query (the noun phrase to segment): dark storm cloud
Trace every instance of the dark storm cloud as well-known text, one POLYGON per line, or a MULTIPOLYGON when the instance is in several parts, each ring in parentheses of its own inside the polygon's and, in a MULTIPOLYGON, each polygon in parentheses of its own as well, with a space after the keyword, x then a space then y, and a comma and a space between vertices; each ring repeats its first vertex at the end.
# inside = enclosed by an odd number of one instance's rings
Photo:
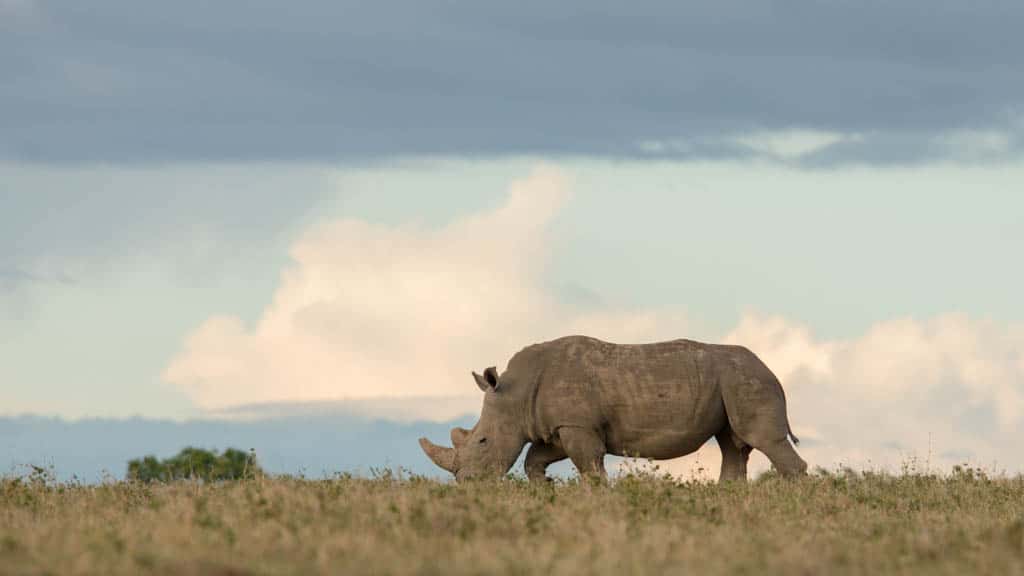
MULTIPOLYGON (((546 154, 644 155, 640 141, 694 141, 670 153, 681 156, 743 155, 742 150, 714 143, 726 133, 794 128, 911 135, 894 155, 911 159, 931 155, 931 137, 947 130, 1002 128, 1015 121, 1024 100, 1024 80, 1019 55, 1024 53, 1024 4, 1017 2, 781 2, 637 3, 593 1, 489 3, 469 2, 176 2, 146 3, 124 0, 65 2, 20 0, 0 10, 0 157, 33 161, 362 160, 396 155, 541 153, 546 154)), ((852 157, 876 161, 871 145, 845 148, 852 157)))

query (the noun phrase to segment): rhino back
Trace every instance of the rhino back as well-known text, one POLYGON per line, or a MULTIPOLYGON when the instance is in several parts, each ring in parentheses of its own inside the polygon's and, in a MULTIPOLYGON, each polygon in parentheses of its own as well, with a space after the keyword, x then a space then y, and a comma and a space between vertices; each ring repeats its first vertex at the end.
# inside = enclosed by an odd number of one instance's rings
POLYGON ((751 353, 739 347, 706 344, 689 340, 682 340, 640 345, 620 345, 580 336, 572 336, 528 348, 510 361, 510 368, 523 375, 528 374, 534 399, 531 425, 539 439, 547 440, 562 426, 593 427, 603 432, 609 452, 658 458, 682 455, 696 449, 726 424, 720 385, 721 365, 736 365, 736 358, 751 353))

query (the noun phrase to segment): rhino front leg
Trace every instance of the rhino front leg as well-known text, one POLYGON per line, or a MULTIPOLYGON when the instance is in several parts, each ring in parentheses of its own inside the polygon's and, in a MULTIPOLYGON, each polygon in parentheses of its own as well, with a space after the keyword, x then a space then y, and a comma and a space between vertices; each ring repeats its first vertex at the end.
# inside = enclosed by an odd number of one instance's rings
POLYGON ((528 479, 532 482, 545 482, 551 480, 546 475, 546 470, 549 465, 553 463, 564 459, 568 457, 565 451, 560 447, 553 444, 545 443, 533 443, 527 453, 525 461, 525 468, 528 479))
POLYGON ((606 447, 603 440, 595 431, 579 427, 561 427, 558 432, 560 442, 564 450, 577 469, 581 479, 593 479, 601 482, 605 481, 607 477, 604 465, 604 457, 606 453, 606 447))

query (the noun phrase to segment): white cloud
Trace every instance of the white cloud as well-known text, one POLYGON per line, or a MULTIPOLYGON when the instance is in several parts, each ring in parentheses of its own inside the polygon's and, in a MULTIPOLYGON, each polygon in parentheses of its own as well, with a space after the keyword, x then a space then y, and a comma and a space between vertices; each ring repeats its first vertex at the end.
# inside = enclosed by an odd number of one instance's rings
POLYGON ((757 153, 781 160, 795 160, 812 153, 817 152, 836 144, 843 142, 856 142, 861 140, 862 136, 855 134, 845 134, 837 132, 808 130, 783 130, 781 131, 771 131, 755 132, 734 137, 734 142, 757 153))
POLYGON ((1013 150, 1013 138, 1011 132, 994 130, 957 130, 944 133, 934 138, 932 143, 941 151, 952 158, 973 159, 990 158, 1004 156, 1013 150))
MULTIPOLYGON (((537 168, 528 178, 511 184, 506 202, 495 210, 456 221, 441 229, 379 226, 356 220, 335 221, 314 228, 291 248, 294 264, 283 272, 278 290, 257 324, 250 329, 235 317, 213 317, 188 336, 182 351, 164 372, 165 380, 182 388, 199 407, 212 412, 241 404, 376 398, 480 396, 468 372, 503 363, 517 350, 533 342, 574 332, 630 341, 665 338, 681 317, 669 321, 655 313, 605 312, 584 315, 564 310, 546 290, 542 275, 547 263, 548 226, 568 196, 568 178, 553 168, 537 168)), ((465 413, 464 401, 433 404, 427 416, 442 420, 465 413)))
MULTIPOLYGON (((829 468, 844 464, 859 469, 875 467, 893 471, 910 462, 919 467, 943 470, 962 462, 1011 472, 1024 470, 1024 463, 1019 452, 1019 437, 1024 421, 1024 328, 971 319, 961 314, 949 314, 923 321, 904 318, 878 323, 861 336, 846 340, 824 341, 815 339, 807 327, 776 316, 748 315, 722 341, 745 345, 757 353, 782 381, 787 394, 790 420, 797 435, 805 442, 797 449, 811 465, 829 468)), ((658 464, 660 469, 683 477, 717 478, 721 453, 711 443, 692 456, 658 464)), ((753 472, 767 470, 768 461, 755 451, 750 464, 753 472)))
POLYGON ((321 415, 355 415, 366 418, 408 423, 437 419, 439 414, 449 414, 453 416, 478 412, 480 408, 480 398, 476 396, 457 395, 453 396, 414 396, 391 398, 372 397, 333 401, 323 401, 275 403, 261 403, 228 407, 224 409, 209 412, 208 416, 217 419, 239 421, 256 421, 306 417, 321 415))
POLYGON ((815 377, 828 377, 832 372, 832 359, 834 344, 816 342, 809 328, 791 323, 779 316, 765 317, 749 315, 744 316, 738 326, 723 339, 723 343, 743 345, 757 351, 770 351, 772 356, 770 366, 776 374, 787 379, 791 376, 805 371, 815 377))
POLYGON ((636 142, 636 149, 642 153, 656 156, 667 155, 685 155, 714 152, 747 155, 778 162, 787 162, 796 161, 837 144, 864 142, 863 134, 830 131, 790 129, 788 130, 765 130, 724 135, 720 137, 700 138, 652 139, 636 142))
MULTIPOLYGON (((480 400, 468 371, 501 364, 524 345, 568 334, 583 333, 617 342, 639 342, 691 336, 683 310, 661 310, 576 312, 559 303, 544 282, 551 240, 547 232, 569 195, 568 177, 551 168, 540 168, 510 187, 506 201, 494 210, 452 222, 438 229, 409 226, 391 227, 352 220, 329 222, 312 229, 292 246, 293 264, 284 271, 273 300, 253 327, 234 317, 213 317, 197 328, 165 371, 165 379, 183 389, 198 406, 210 412, 229 412, 232 406, 282 402, 357 401, 350 406, 372 406, 374 415, 442 420, 463 414, 480 400), (391 415, 383 398, 406 399, 401 415, 391 415), (435 398, 410 412, 408 399, 435 398)), ((799 450, 811 464, 897 467, 910 456, 943 468, 963 460, 1018 469, 1024 466, 1017 443, 1024 418, 1024 329, 952 313, 925 320, 899 318, 876 324, 854 339, 818 339, 808 326, 781 317, 748 314, 720 341, 745 345, 755 351, 784 382, 794 431, 805 441, 799 450)), ((718 465, 717 447, 710 446, 694 456, 662 465, 673 472, 690 473, 696 460, 715 478, 718 465)), ((751 469, 765 469, 767 462, 758 455, 751 469)))
POLYGON ((1024 330, 958 314, 947 314, 923 321, 901 318, 879 323, 857 338, 833 341, 815 341, 807 328, 775 317, 749 316, 724 340, 743 343, 755 350, 783 381, 788 394, 792 420, 799 436, 800 427, 809 428, 816 438, 806 449, 818 463, 848 462, 858 464, 896 465, 912 455, 944 466, 968 459, 983 465, 1022 466, 1015 444, 1024 416, 1024 330))

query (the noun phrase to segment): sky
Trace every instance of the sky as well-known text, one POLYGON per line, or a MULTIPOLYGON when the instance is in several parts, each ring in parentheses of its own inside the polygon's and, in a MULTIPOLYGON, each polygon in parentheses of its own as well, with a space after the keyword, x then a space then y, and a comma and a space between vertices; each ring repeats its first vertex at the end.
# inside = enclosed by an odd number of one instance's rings
POLYGON ((910 458, 1024 470, 1014 439, 1024 427, 1024 273, 1015 263, 1024 240, 1024 76, 1019 59, 1024 43, 1015 29, 1024 9, 1012 2, 720 2, 712 4, 577 2, 484 7, 476 3, 304 2, 286 11, 273 2, 178 3, 147 7, 111 0, 89 3, 0 0, 0 359, 0 415, 192 420, 272 417, 308 405, 343 403, 349 411, 390 422, 446 422, 478 411, 481 398, 468 372, 499 365, 528 344, 576 332, 625 343, 685 337, 746 345, 763 358, 784 383, 803 455, 815 465, 896 466, 910 458))

